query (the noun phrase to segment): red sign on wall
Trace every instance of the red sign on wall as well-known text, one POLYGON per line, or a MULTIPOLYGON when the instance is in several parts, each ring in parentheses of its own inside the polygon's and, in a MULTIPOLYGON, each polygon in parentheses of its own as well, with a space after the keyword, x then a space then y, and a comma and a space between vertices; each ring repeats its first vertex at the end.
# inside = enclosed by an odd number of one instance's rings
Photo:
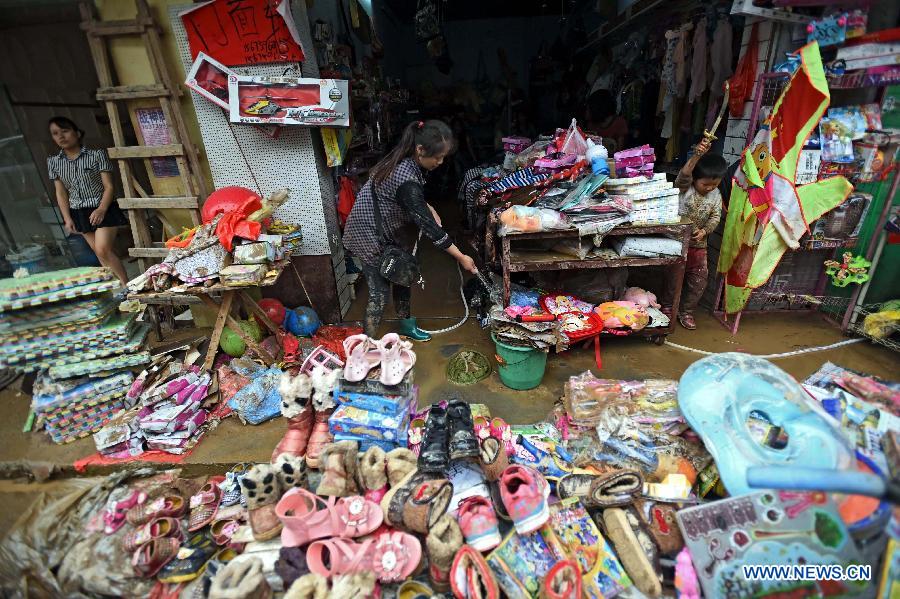
POLYGON ((285 19, 290 17, 287 0, 213 0, 180 14, 187 34, 192 60, 202 51, 227 66, 284 62, 302 62, 305 57, 292 22, 290 28, 285 19))

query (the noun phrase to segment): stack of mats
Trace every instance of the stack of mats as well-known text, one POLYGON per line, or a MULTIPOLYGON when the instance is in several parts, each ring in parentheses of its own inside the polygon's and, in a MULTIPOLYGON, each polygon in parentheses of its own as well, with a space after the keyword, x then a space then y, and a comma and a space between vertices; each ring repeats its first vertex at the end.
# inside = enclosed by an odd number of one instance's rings
POLYGON ((115 371, 149 361, 149 354, 140 350, 149 330, 147 326, 137 323, 135 315, 120 314, 117 310, 117 303, 110 292, 119 286, 109 269, 82 267, 36 274, 18 279, 0 279, 0 366, 28 372, 52 368, 54 379, 115 371))
POLYGON ((334 393, 338 406, 329 419, 329 429, 336 441, 346 440, 357 441, 361 452, 374 444, 387 451, 400 447, 407 447, 408 431, 411 415, 417 408, 418 389, 413 383, 413 370, 409 371, 403 381, 399 385, 387 387, 381 384, 378 380, 380 369, 375 367, 369 374, 367 378, 359 382, 350 382, 342 379, 334 393))
POLYGON ((37 418, 38 426, 43 425, 55 443, 66 443, 89 435, 100 429, 116 414, 125 407, 124 397, 135 377, 129 372, 123 372, 106 378, 82 380, 60 392, 52 393, 36 393, 32 400, 32 409, 37 418))
POLYGON ((607 180, 605 187, 608 194, 618 199, 628 199, 633 207, 628 219, 636 225, 670 224, 679 222, 679 191, 672 182, 667 181, 665 173, 656 173, 651 177, 636 177, 613 179, 607 180))

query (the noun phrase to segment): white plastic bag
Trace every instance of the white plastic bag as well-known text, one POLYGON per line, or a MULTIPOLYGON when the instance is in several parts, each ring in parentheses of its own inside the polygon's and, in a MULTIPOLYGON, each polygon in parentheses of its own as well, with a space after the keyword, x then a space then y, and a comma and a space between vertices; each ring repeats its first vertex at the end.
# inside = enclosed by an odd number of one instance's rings
POLYGON ((587 148, 587 143, 585 138, 582 134, 577 125, 577 121, 573 117, 560 151, 565 154, 573 154, 582 159, 586 156, 587 148))

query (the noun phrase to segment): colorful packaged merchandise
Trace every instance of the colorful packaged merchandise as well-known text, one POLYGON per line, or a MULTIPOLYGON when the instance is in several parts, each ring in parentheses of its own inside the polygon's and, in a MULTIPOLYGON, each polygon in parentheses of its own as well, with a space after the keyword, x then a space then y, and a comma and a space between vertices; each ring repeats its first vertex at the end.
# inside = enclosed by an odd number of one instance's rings
POLYGON ((574 497, 551 505, 549 526, 565 548, 568 555, 578 563, 583 577, 583 596, 593 599, 609 599, 632 586, 632 582, 611 548, 584 507, 574 497))
POLYGON ((351 435, 369 437, 376 440, 405 443, 410 416, 410 405, 408 404, 404 409, 393 415, 388 415, 378 412, 372 412, 349 405, 340 405, 329 418, 329 429, 332 434, 342 433, 351 435))
POLYGON ((556 536, 545 527, 526 535, 518 535, 514 529, 504 538, 501 544, 485 558, 496 578, 500 589, 511 599, 530 599, 538 596, 541 582, 546 574, 558 561, 567 559, 566 549, 556 536))
POLYGON ((414 406, 418 396, 418 387, 414 385, 411 395, 383 395, 346 391, 342 387, 346 382, 342 380, 335 392, 335 398, 338 403, 373 412, 389 415, 395 415, 407 409, 411 401, 414 406))

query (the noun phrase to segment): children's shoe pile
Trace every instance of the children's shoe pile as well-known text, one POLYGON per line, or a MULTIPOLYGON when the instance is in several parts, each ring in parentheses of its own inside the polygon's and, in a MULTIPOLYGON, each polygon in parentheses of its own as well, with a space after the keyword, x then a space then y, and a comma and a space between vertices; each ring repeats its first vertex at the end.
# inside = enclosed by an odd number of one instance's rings
POLYGON ((146 362, 148 357, 138 353, 149 328, 136 322, 135 315, 120 314, 117 310, 117 303, 110 292, 118 286, 110 270, 105 268, 73 268, 41 273, 17 279, 0 279, 0 367, 10 367, 26 372, 55 367, 54 375, 61 378, 86 375, 122 368, 121 364, 146 362), (125 359, 131 353, 139 356, 125 359))
POLYGON ((336 441, 355 441, 363 452, 374 444, 386 451, 399 447, 407 447, 410 418, 417 404, 418 390, 413 384, 413 366, 416 360, 411 343, 400 339, 398 335, 391 333, 376 341, 364 335, 354 335, 343 341, 347 362, 334 396, 339 405, 329 419, 329 428, 336 441))
POLYGON ((606 182, 606 190, 610 196, 618 199, 630 201, 632 209, 628 219, 634 224, 666 224, 679 222, 679 191, 672 182, 667 181, 665 173, 651 173, 647 176, 642 176, 611 179, 606 182))
POLYGON ((32 401, 32 410, 37 419, 37 427, 44 426, 54 443, 67 443, 86 436, 100 429, 117 413, 125 407, 125 395, 134 377, 128 371, 102 378, 83 378, 53 382, 42 374, 36 381, 32 401))

